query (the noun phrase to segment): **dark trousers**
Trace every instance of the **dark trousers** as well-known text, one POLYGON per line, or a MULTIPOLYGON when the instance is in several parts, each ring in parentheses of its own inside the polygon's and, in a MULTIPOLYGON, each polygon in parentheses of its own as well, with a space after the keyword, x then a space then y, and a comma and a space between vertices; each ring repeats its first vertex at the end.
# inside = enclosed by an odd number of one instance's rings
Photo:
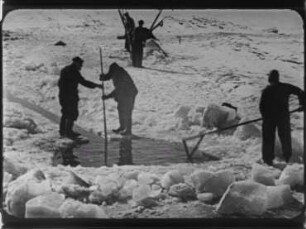
POLYGON ((134 67, 142 67, 143 52, 143 48, 142 44, 135 44, 134 42, 132 49, 132 63, 134 67))
POLYGON ((290 117, 286 115, 286 117, 277 118, 273 119, 273 118, 269 119, 265 118, 263 119, 262 130, 262 136, 263 140, 262 149, 262 157, 264 162, 268 164, 272 164, 274 157, 275 135, 276 129, 278 130, 278 134, 282 148, 282 152, 285 159, 288 162, 292 154, 291 135, 290 121, 290 117))
POLYGON ((128 40, 126 37, 125 42, 125 48, 129 53, 130 51, 130 45, 128 40))
POLYGON ((74 120, 68 118, 63 115, 62 116, 60 122, 60 128, 59 132, 61 136, 68 136, 72 134, 73 130, 74 120))
POLYGON ((78 116, 78 101, 76 100, 69 100, 65 98, 60 98, 60 104, 62 108, 61 110, 62 114, 62 116, 60 122, 60 131, 59 129, 60 135, 70 135, 72 132, 73 127, 74 123, 78 116))
POLYGON ((134 106, 135 101, 135 97, 128 97, 123 100, 118 102, 118 111, 120 127, 119 128, 128 132, 126 133, 131 133, 132 129, 132 114, 134 106))

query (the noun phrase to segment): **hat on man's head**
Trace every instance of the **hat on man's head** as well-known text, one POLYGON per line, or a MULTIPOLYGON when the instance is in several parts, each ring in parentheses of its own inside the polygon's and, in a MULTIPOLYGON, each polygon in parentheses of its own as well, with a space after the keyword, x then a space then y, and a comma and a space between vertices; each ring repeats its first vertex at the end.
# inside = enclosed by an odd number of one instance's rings
POLYGON ((268 81, 271 83, 272 82, 279 82, 279 74, 278 70, 274 70, 276 69, 272 70, 268 73, 269 79, 268 77, 268 81))
POLYGON ((144 21, 143 20, 139 20, 138 23, 139 25, 143 25, 144 23, 144 21))
POLYGON ((84 60, 77 56, 72 59, 74 63, 75 62, 78 62, 83 63, 84 61, 84 60))

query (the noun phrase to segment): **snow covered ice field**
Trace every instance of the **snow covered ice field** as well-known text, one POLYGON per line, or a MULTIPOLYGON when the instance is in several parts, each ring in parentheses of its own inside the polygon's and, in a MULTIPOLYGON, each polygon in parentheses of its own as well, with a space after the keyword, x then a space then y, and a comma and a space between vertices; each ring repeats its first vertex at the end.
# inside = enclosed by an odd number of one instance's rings
MULTIPOLYGON (((196 134, 205 128, 201 127, 202 115, 201 111, 211 103, 221 105, 224 101, 238 107, 238 116, 250 120, 260 117, 258 106, 261 91, 267 84, 267 73, 273 69, 279 69, 282 81, 304 88, 303 30, 302 21, 296 13, 292 11, 178 10, 164 10, 162 14, 165 18, 163 27, 157 28, 154 33, 163 49, 169 54, 168 58, 156 51, 144 59, 142 69, 132 67, 128 53, 123 51, 124 41, 115 38, 119 35, 123 35, 124 31, 117 10, 20 10, 9 13, 3 22, 3 105, 4 119, 3 138, 4 156, 14 165, 5 167, 4 188, 31 168, 41 169, 53 183, 60 187, 69 176, 69 171, 73 171, 81 176, 91 184, 95 184, 96 176, 113 176, 126 172, 150 172, 161 178, 167 171, 178 170, 187 177, 199 168, 215 172, 230 169, 235 175, 235 180, 244 180, 251 177, 252 167, 261 155, 261 136, 255 136, 242 140, 237 133, 226 135, 212 135, 205 137, 200 147, 201 151, 220 158, 219 160, 193 164, 182 163, 175 164, 170 160, 161 165, 144 166, 140 165, 104 167, 96 168, 79 166, 75 167, 59 165, 53 166, 54 153, 61 152, 72 144, 69 140, 58 138, 58 125, 42 115, 8 99, 9 94, 42 108, 60 117, 57 82, 61 68, 69 64, 74 56, 81 56, 85 61, 81 73, 85 78, 98 83, 100 71, 99 47, 102 47, 104 71, 107 72, 110 64, 116 62, 130 73, 139 91, 136 101, 133 116, 133 131, 135 135, 145 138, 156 139, 172 142, 181 142, 182 138, 196 134), (67 46, 54 46, 59 41, 65 42, 67 46), (14 166, 24 168, 19 171, 14 166)), ((167 198, 162 207, 158 205, 153 209, 127 211, 129 203, 118 205, 107 204, 104 209, 110 217, 177 217, 186 216, 185 204, 191 210, 187 217, 217 217, 212 211, 217 207, 217 203, 210 204, 208 208, 198 205, 198 201, 181 202, 167 198), (168 212, 171 206, 173 210, 168 212)), ((89 132, 98 135, 104 131, 101 91, 97 89, 91 90, 80 86, 79 116, 77 124, 89 132)), ((292 163, 300 167, 303 153, 303 113, 294 113, 291 118, 295 156, 292 163)), ((118 122, 116 103, 112 100, 106 100, 106 109, 108 130, 117 128, 118 122)), ((157 12, 156 10, 129 10, 130 14, 136 22, 142 18, 145 22, 145 26, 149 27, 157 12)), ((107 93, 112 90, 112 82, 106 82, 105 86, 107 93)), ((297 99, 293 97, 291 101, 292 110, 297 106, 297 99)), ((275 211, 269 212, 265 215, 276 217, 275 211)), ((294 191, 295 198, 302 193, 294 191)), ((260 122, 254 125, 260 130, 260 122)), ((140 156, 146 157, 145 150, 140 156)))

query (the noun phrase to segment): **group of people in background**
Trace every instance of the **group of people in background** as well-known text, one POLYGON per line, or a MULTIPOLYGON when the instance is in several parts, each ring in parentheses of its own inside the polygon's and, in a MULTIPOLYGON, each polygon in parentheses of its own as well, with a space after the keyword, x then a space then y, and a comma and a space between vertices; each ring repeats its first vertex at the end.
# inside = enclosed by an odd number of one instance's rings
POLYGON ((138 23, 138 27, 135 28, 135 23, 132 17, 131 18, 128 12, 126 12, 125 14, 124 12, 123 22, 125 25, 125 47, 126 51, 131 52, 132 64, 135 67, 143 67, 142 65, 143 53, 143 49, 145 45, 146 40, 151 39, 156 39, 151 30, 145 27, 144 26, 144 21, 139 19, 138 23))
MULTIPOLYGON (((259 105, 259 110, 262 116, 262 161, 268 165, 273 165, 276 129, 280 140, 285 161, 288 163, 292 154, 291 133, 289 102, 289 96, 292 94, 297 96, 299 101, 299 111, 303 111, 305 106, 305 95, 304 91, 297 87, 287 83, 280 82, 279 77, 279 72, 273 69, 268 75, 268 80, 269 84, 262 92, 259 105)), ((84 61, 79 57, 74 57, 70 65, 63 68, 60 74, 60 78, 58 83, 59 89, 59 100, 61 107, 62 116, 61 116, 59 132, 61 136, 74 139, 80 135, 73 131, 73 125, 78 117, 78 104, 79 98, 77 89, 79 84, 92 89, 97 88, 103 88, 102 84, 98 84, 84 79, 80 73, 84 61)), ((108 74, 100 74, 100 81, 113 80, 114 90, 101 98, 104 100, 112 98, 118 103, 119 128, 113 130, 114 133, 125 135, 132 135, 132 115, 136 97, 138 91, 131 77, 127 71, 116 63, 111 63, 108 74)), ((150 30, 145 28, 143 20, 138 21, 138 27, 135 28, 134 20, 130 17, 128 13, 124 13, 126 33, 125 36, 125 49, 131 53, 133 66, 138 67, 142 67, 142 62, 143 48, 147 39, 151 38, 156 39, 150 30)))

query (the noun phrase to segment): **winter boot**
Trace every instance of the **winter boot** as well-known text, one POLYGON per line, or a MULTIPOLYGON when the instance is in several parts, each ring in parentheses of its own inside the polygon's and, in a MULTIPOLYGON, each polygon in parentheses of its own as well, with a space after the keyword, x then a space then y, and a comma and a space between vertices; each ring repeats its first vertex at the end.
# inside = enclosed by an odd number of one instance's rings
POLYGON ((123 132, 124 128, 120 127, 116 129, 114 129, 111 131, 117 134, 119 134, 122 130, 123 132))

